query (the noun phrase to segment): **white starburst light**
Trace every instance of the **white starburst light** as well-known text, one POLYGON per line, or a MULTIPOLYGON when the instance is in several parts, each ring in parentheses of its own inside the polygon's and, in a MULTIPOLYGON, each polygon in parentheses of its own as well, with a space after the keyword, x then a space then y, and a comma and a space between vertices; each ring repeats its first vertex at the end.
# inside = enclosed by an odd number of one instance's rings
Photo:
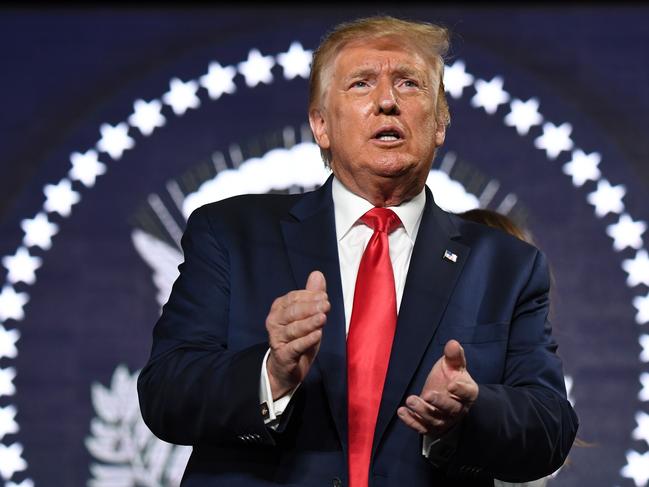
POLYGON ((636 487, 645 487, 649 479, 649 451, 641 455, 637 451, 629 450, 626 455, 627 464, 621 469, 620 474, 624 477, 632 479, 635 483, 636 487))
POLYGON ((25 247, 20 247, 13 256, 9 256, 3 257, 2 262, 8 272, 7 278, 10 283, 14 284, 18 282, 23 282, 27 284, 33 284, 36 279, 35 272, 42 264, 42 258, 31 256, 25 247))
POLYGON ((463 89, 473 84, 474 78, 471 74, 467 73, 465 69, 465 63, 461 60, 456 60, 452 66, 445 66, 443 79, 445 90, 446 92, 450 93, 453 98, 458 99, 462 96, 463 89))
POLYGON ((598 167, 598 166, 601 161, 601 155, 596 152, 589 154, 585 154, 582 150, 578 149, 572 152, 572 158, 568 163, 564 164, 563 169, 564 174, 572 177, 573 186, 580 187, 588 180, 596 181, 602 175, 598 167))
POLYGON ((505 118, 505 124, 512 127, 515 127, 519 135, 526 135, 531 127, 542 123, 543 119, 542 115, 538 112, 539 102, 536 98, 532 98, 525 102, 518 99, 515 99, 510 103, 511 111, 505 118))
POLYGON ((5 407, 0 407, 0 441, 6 434, 14 434, 19 431, 19 427, 15 420, 15 418, 17 411, 14 405, 9 405, 5 407))
POLYGON ((244 77, 247 86, 254 87, 261 83, 269 84, 273 82, 273 77, 271 70, 275 63, 273 56, 262 56, 258 49, 252 49, 249 53, 247 60, 238 64, 238 70, 244 77))
POLYGON ((55 224, 50 222, 46 213, 40 212, 32 219, 25 219, 21 221, 21 227, 25 234, 23 240, 23 244, 28 247, 37 246, 45 250, 51 249, 52 242, 51 239, 58 231, 58 226, 55 224))
POLYGON ((68 174, 70 178, 81 182, 87 187, 93 187, 98 176, 105 174, 106 170, 106 165, 102 163, 98 160, 98 155, 97 151, 91 149, 82 154, 78 152, 71 153, 70 159, 72 167, 68 174))
POLYGON ((312 59, 312 50, 304 50, 303 46, 298 42, 292 42, 288 51, 277 55, 277 62, 283 67, 285 79, 292 79, 298 76, 308 79, 310 72, 310 67, 312 59))
POLYGON ((129 126, 124 122, 122 122, 114 126, 107 124, 102 124, 100 127, 101 138, 97 144, 97 148, 99 151, 108 153, 112 159, 119 160, 122 156, 124 151, 133 148, 135 144, 134 140, 128 135, 129 126))
POLYGON ((622 200, 626 193, 626 189, 624 185, 611 186, 611 184, 606 180, 599 180, 596 191, 590 193, 587 197, 587 201, 595 207, 595 215, 601 218, 610 212, 618 214, 624 210, 624 205, 622 200))
POLYGON ((24 312, 23 308, 30 298, 26 293, 17 293, 14 288, 8 285, 5 285, 0 292, 0 321, 5 321, 9 319, 13 319, 18 321, 24 319, 24 312))
POLYGON ((196 94, 199 86, 197 82, 193 80, 184 82, 178 78, 173 78, 170 82, 170 90, 164 94, 162 98, 166 105, 170 105, 174 113, 179 116, 183 115, 190 108, 194 109, 200 107, 200 101, 196 94))
POLYGON ((489 82, 479 79, 475 81, 476 93, 471 100, 472 106, 479 108, 481 107, 485 109, 486 113, 491 114, 496 113, 498 106, 509 101, 510 95, 503 90, 503 80, 501 76, 496 76, 489 82))
POLYGON ((9 358, 15 358, 17 355, 17 350, 16 343, 20 337, 19 331, 14 329, 12 330, 7 330, 4 326, 0 325, 0 358, 6 357, 9 358))
POLYGON ((236 86, 233 79, 236 74, 236 69, 232 66, 222 66, 217 62, 210 62, 208 69, 208 73, 202 76, 199 81, 201 85, 208 90, 208 93, 211 99, 219 99, 224 93, 233 94, 236 90, 236 86))
POLYGON ((16 472, 25 470, 27 467, 27 462, 22 457, 23 449, 22 445, 18 443, 14 443, 10 447, 0 443, 0 475, 6 480, 10 479, 16 472))
POLYGON ((643 246, 642 235, 647 227, 646 223, 642 221, 635 221, 627 214, 622 214, 617 223, 608 226, 606 231, 609 236, 614 239, 613 247, 617 251, 630 247, 637 250, 643 246))
POLYGON ((34 487, 34 482, 30 479, 25 479, 19 484, 17 484, 13 482, 8 482, 5 487, 34 487))
POLYGON ((633 300, 633 305, 638 311, 635 318, 637 323, 641 325, 649 322, 649 293, 645 296, 636 296, 633 300))
POLYGON ((543 134, 537 138, 536 138, 534 143, 536 148, 546 151, 546 156, 550 159, 554 159, 563 151, 567 151, 572 149, 574 144, 570 136, 573 127, 568 123, 557 126, 549 122, 543 124, 543 134))
POLYGON ((638 411, 635 416, 635 419, 638 425, 632 433, 632 437, 637 440, 645 440, 649 445, 649 415, 642 411, 638 411))
MULTIPOLYGON (((15 394, 15 387, 13 381, 16 375, 15 369, 11 367, 5 368, 0 368, 0 397, 5 395, 9 396, 15 394)), ((0 460, 0 464, 2 463, 0 460)))
POLYGON ((166 122, 166 118, 161 114, 162 104, 159 100, 154 100, 147 102, 141 99, 139 99, 134 102, 134 112, 129 117, 128 121, 132 126, 137 127, 144 136, 150 136, 156 128, 164 126, 166 122))
POLYGON ((46 198, 43 208, 48 212, 56 212, 65 217, 69 216, 71 213, 72 206, 80 201, 80 194, 72 190, 71 181, 68 179, 63 179, 56 185, 47 184, 43 189, 46 198))
POLYGON ((635 259, 627 259, 623 261, 622 268, 628 273, 627 284, 630 288, 642 283, 649 287, 649 255, 645 249, 641 249, 636 254, 635 259))

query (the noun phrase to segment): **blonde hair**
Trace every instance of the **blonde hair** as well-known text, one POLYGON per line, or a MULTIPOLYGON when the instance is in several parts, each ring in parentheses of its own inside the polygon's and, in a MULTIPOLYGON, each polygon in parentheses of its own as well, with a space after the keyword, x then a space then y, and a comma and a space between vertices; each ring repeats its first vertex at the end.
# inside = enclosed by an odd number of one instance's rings
MULTIPOLYGON (((425 22, 404 20, 388 16, 373 16, 339 24, 322 38, 320 45, 315 51, 313 57, 309 85, 309 111, 319 103, 323 95, 324 80, 323 79, 326 68, 330 66, 339 52, 350 42, 360 40, 371 40, 388 37, 395 37, 408 40, 414 44, 422 53, 429 54, 435 68, 435 72, 439 74, 439 86, 437 96, 437 122, 446 126, 450 123, 450 116, 443 83, 444 56, 448 53, 450 36, 448 29, 442 26, 425 22)), ((328 150, 321 150, 323 159, 327 165, 330 160, 330 154, 328 150)))

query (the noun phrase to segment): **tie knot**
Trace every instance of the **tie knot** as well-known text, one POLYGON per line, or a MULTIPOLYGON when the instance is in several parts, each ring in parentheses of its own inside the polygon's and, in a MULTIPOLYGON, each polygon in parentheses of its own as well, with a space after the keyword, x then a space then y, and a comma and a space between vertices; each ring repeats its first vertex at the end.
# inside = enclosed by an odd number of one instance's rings
POLYGON ((382 232, 389 234, 401 225, 401 221, 394 211, 387 208, 375 207, 364 214, 360 219, 364 223, 370 227, 375 231, 382 232))

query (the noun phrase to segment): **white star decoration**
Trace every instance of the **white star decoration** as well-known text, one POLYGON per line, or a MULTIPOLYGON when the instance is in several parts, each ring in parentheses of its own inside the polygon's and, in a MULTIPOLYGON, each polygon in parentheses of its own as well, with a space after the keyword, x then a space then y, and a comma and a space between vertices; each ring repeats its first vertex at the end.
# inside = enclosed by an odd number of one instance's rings
POLYGON ((185 82, 177 78, 173 78, 170 82, 170 90, 164 94, 162 98, 166 105, 170 105, 174 113, 179 116, 183 115, 189 108, 197 109, 200 105, 200 101, 196 94, 198 87, 198 83, 192 80, 185 82))
POLYGON ((6 434, 13 434, 19 432, 19 427, 15 420, 15 418, 17 411, 14 405, 10 405, 5 407, 0 407, 0 441, 6 434))
POLYGON ((568 123, 564 123, 560 127, 548 122, 543 125, 543 134, 537 138, 536 138, 534 143, 536 148, 546 151, 546 154, 549 159, 554 159, 563 151, 567 151, 572 149, 574 144, 570 136, 573 127, 568 123))
POLYGON ((539 125, 543 120, 542 115, 538 112, 539 102, 536 98, 532 98, 525 102, 515 98, 510 105, 511 111, 505 118, 505 124, 516 128, 518 134, 522 136, 527 134, 532 126, 539 125))
POLYGON ((635 221, 627 214, 620 215, 619 222, 608 226, 606 231, 609 236, 614 239, 613 247, 617 252, 628 247, 635 249, 641 248, 643 243, 642 236, 647 227, 646 223, 642 221, 635 221))
POLYGON ((152 134, 155 129, 164 125, 166 121, 165 117, 161 114, 162 104, 159 100, 153 100, 147 103, 146 101, 139 99, 134 102, 134 112, 129 116, 128 121, 132 126, 137 127, 144 136, 148 136, 152 134))
POLYGON ((236 74, 236 69, 232 66, 223 67, 217 62, 211 62, 209 65, 207 74, 200 77, 200 85, 207 89, 211 99, 219 99, 224 93, 231 94, 235 93, 236 89, 233 79, 236 74))
POLYGON ((38 269, 42 264, 42 258, 31 256, 25 247, 20 247, 13 256, 9 256, 3 257, 2 262, 8 272, 7 278, 10 283, 14 284, 18 282, 23 282, 27 284, 32 284, 36 281, 35 270, 38 269))
POLYGON ((633 305, 638 311, 635 318, 637 323, 641 325, 649 322, 649 293, 645 296, 638 296, 633 299, 633 305))
POLYGON ((464 88, 469 86, 474 82, 474 77, 465 71, 465 64, 463 60, 458 60, 451 66, 445 66, 443 80, 445 89, 453 98, 457 99, 461 97, 463 92, 464 88))
POLYGON ((20 337, 19 331, 14 329, 12 330, 7 330, 4 326, 0 325, 0 358, 6 357, 9 358, 15 358, 17 355, 17 350, 16 343, 20 337))
MULTIPOLYGON (((15 387, 13 381, 16 375, 15 369, 11 367, 5 368, 0 368, 0 396, 9 395, 13 395, 15 392, 15 387)), ((0 466, 2 462, 0 459, 0 466)))
POLYGON ((623 261, 622 268, 628 273, 627 284, 630 288, 642 283, 649 287, 649 256, 646 250, 642 249, 637 252, 634 259, 627 259, 623 261))
POLYGON ((46 185, 44 188, 44 193, 46 197, 46 200, 43 207, 48 212, 56 212, 65 217, 70 216, 72 206, 80 201, 80 194, 72 190, 71 181, 67 179, 63 179, 56 185, 46 185))
POLYGON ((70 160, 73 167, 69 172, 69 177, 74 180, 80 181, 87 187, 93 187, 98 176, 105 174, 106 170, 106 165, 102 163, 98 160, 98 153, 94 150, 91 149, 82 154, 78 152, 71 153, 70 160))
POLYGON ((283 67, 285 79, 292 79, 298 76, 308 79, 310 72, 310 68, 312 57, 312 50, 304 50, 302 46, 299 42, 293 42, 286 53, 281 53, 277 55, 277 62, 283 67))
POLYGON ((622 200, 626 193, 626 189, 624 185, 611 186, 607 180, 599 180, 596 191, 590 193, 587 197, 587 201, 595 207, 595 215, 601 218, 610 212, 619 214, 625 209, 622 200))
POLYGON ((21 227, 25 234, 23 240, 23 244, 28 247, 37 246, 45 250, 50 249, 52 244, 51 238, 58 232, 58 226, 55 224, 50 222, 46 214, 42 212, 36 215, 33 219, 26 219, 21 221, 21 227))
POLYGON ((19 484, 17 484, 13 482, 8 482, 5 487, 34 487, 34 482, 30 479, 25 479, 19 484))
POLYGON ((0 293, 0 321, 5 321, 9 319, 20 320, 24 319, 24 312, 23 307, 28 302, 29 298, 26 293, 17 293, 11 286, 5 285, 0 293))
POLYGON ((125 150, 130 149, 134 147, 134 141, 128 134, 128 126, 124 121, 115 126, 112 126, 108 124, 102 124, 100 127, 101 139, 97 142, 97 147, 99 151, 108 153, 112 159, 119 160, 125 150))
POLYGON ((626 455, 627 464, 621 469, 620 474, 624 477, 633 479, 635 483, 636 487, 645 487, 649 478, 649 451, 641 455, 637 451, 629 450, 626 455))
POLYGON ((492 114, 496 113, 498 106, 505 103, 510 100, 510 95, 502 89, 503 85, 503 80, 501 76, 496 76, 489 82, 479 79, 475 83, 476 93, 471 100, 471 105, 477 108, 483 107, 488 114, 492 114))
POLYGON ((259 50, 253 48, 249 53, 247 60, 238 64, 238 70, 245 78, 246 85, 250 87, 255 87, 261 82, 269 84, 273 81, 273 76, 271 72, 271 69, 275 64, 273 56, 262 56, 259 50))
POLYGON ((587 155, 582 150, 578 149, 573 151, 571 160, 563 166, 563 170, 564 174, 571 176, 574 187, 580 187, 588 180, 596 181, 602 175, 598 167, 598 166, 601 161, 601 155, 597 151, 587 155))
POLYGON ((649 415, 642 411, 638 411, 635 416, 635 419, 638 425, 632 433, 632 437, 637 440, 645 440, 649 445, 649 415))
POLYGON ((642 362, 649 362, 649 335, 645 334, 641 334, 638 340, 640 342, 639 343, 643 349, 639 357, 642 362))
POLYGON ((4 444, 0 444, 0 475, 6 480, 10 479, 16 472, 25 470, 27 467, 26 461, 22 458, 23 448, 19 443, 15 443, 8 447, 4 444))

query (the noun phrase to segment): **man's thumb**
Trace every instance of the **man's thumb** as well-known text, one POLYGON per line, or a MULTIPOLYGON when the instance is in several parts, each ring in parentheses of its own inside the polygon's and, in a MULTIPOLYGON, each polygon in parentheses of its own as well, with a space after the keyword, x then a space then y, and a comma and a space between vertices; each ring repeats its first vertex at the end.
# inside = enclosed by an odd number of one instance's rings
POLYGON ((463 348, 458 341, 454 340, 449 340, 446 344, 444 348, 444 355, 447 365, 453 369, 458 370, 466 368, 466 361, 463 348))
POLYGON ((306 283, 305 289, 311 291, 322 291, 326 292, 326 281, 324 275, 319 271, 312 271, 309 276, 306 283))

